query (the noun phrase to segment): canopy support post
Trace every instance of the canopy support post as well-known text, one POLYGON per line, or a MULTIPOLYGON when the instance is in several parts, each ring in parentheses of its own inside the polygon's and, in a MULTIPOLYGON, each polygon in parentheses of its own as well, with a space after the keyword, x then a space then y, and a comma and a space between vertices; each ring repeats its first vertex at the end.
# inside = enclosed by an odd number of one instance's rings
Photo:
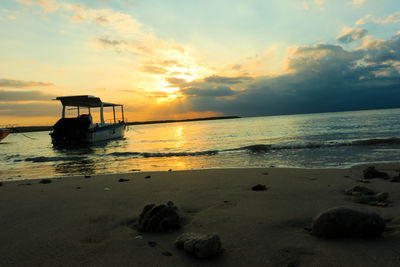
POLYGON ((115 107, 113 104, 113 113, 114 121, 114 125, 116 122, 115 111, 115 107))

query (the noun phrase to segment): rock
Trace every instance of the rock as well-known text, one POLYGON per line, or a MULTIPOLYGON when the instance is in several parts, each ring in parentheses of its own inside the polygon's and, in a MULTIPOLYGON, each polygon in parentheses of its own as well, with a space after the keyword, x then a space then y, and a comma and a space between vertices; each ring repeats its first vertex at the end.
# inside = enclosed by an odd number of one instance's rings
POLYGON ((146 178, 144 179, 150 179, 152 177, 149 175, 144 177, 146 178))
POLYGON ((351 195, 356 192, 363 193, 361 194, 368 195, 375 195, 376 193, 376 192, 366 187, 360 186, 353 186, 352 188, 345 191, 345 194, 350 195, 351 195))
POLYGON ((395 177, 391 179, 390 182, 400 182, 400 177, 395 177))
POLYGON ((91 178, 91 175, 85 175, 84 178, 87 179, 91 178))
POLYGON ((252 187, 253 192, 254 191, 262 191, 266 190, 266 186, 264 185, 258 184, 252 187))
POLYGON ((188 233, 184 233, 179 236, 175 242, 175 245, 194 255, 199 258, 207 258, 220 254, 222 245, 219 235, 215 234, 210 234, 188 233))
POLYGON ((41 179, 40 182, 42 184, 47 184, 51 183, 51 180, 49 179, 41 179))
POLYGON ((376 205, 379 203, 383 203, 387 200, 388 196, 389 196, 387 192, 383 192, 373 195, 367 195, 360 193, 354 195, 355 199, 355 201, 363 204, 376 205))
POLYGON ((385 221, 376 213, 343 207, 336 207, 320 213, 314 220, 312 226, 312 234, 320 237, 329 238, 351 237, 358 238, 368 238, 379 237, 385 229, 385 221))
POLYGON ((166 232, 180 228, 180 219, 177 210, 176 206, 174 205, 172 201, 168 201, 168 203, 159 205, 151 204, 146 205, 143 210, 139 217, 139 222, 138 227, 139 231, 150 232, 166 232))
POLYGON ((172 256, 172 253, 168 251, 164 251, 163 253, 162 251, 162 255, 167 256, 172 256))
POLYGON ((389 177, 387 173, 379 171, 373 166, 368 166, 363 172, 365 180, 366 179, 379 178, 388 179, 389 177))
POLYGON ((129 179, 127 179, 121 178, 117 181, 120 182, 126 182, 131 180, 129 179))
POLYGON ((150 247, 154 247, 158 244, 154 241, 149 241, 148 244, 150 247))
POLYGON ((368 180, 358 179, 357 182, 366 183, 370 183, 370 181, 368 180))

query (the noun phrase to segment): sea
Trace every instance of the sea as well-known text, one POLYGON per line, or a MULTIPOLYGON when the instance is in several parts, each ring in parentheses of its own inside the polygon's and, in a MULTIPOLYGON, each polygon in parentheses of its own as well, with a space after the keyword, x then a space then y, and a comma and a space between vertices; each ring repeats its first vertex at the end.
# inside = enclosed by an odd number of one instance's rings
POLYGON ((400 109, 375 110, 260 117, 152 124, 129 126, 124 139, 73 148, 54 148, 51 143, 49 132, 36 132, 11 134, 0 143, 0 181, 38 178, 147 171, 164 171, 224 168, 290 167, 297 168, 345 168, 358 164, 377 162, 391 162, 400 161, 400 109))

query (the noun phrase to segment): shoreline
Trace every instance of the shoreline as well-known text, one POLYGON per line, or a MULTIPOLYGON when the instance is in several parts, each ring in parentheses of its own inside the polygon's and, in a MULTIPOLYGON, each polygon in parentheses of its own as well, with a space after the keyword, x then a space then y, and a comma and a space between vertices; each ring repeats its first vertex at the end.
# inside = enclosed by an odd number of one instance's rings
MULTIPOLYGON (((209 168, 187 169, 180 169, 172 170, 170 171, 177 172, 203 171, 212 170, 223 170, 227 171, 245 169, 243 170, 264 169, 280 169, 287 170, 285 169, 312 170, 343 170, 355 168, 361 168, 372 165, 381 167, 385 168, 386 165, 391 166, 391 165, 400 163, 399 161, 381 161, 379 162, 367 162, 357 163, 346 165, 338 165, 335 167, 332 166, 328 167, 313 167, 315 168, 285 166, 253 167, 221 167, 209 168)), ((124 172, 93 173, 71 175, 49 176, 44 176, 29 178, 20 177, 16 178, 6 178, 5 180, 1 180, 1 175, 0 178, 0 182, 27 181, 37 180, 44 179, 64 179, 68 178, 81 177, 87 175, 94 176, 101 176, 105 175, 109 176, 118 175, 127 175, 137 173, 158 173, 169 172, 169 170, 149 170, 134 169, 124 172)))
POLYGON ((373 179, 367 184, 357 182, 362 176, 363 168, 372 165, 394 177, 399 173, 400 163, 376 163, 343 169, 254 168, 217 169, 180 171, 136 172, 120 174, 93 175, 88 178, 81 176, 53 178, 49 184, 41 184, 39 179, 4 181, 0 189, 0 208, 2 215, 0 222, 0 239, 9 241, 0 243, 2 254, 0 265, 11 266, 205 266, 309 266, 397 266, 400 243, 400 207, 400 184, 381 179, 373 179), (353 207, 379 213, 393 230, 384 233, 383 237, 370 240, 358 239, 343 239, 327 240, 312 236, 305 230, 320 211, 337 206, 353 207), (182 219, 182 229, 168 233, 143 233, 129 227, 126 223, 137 218, 146 204, 153 203, 161 204, 173 200, 182 219), (173 245, 176 238, 183 232, 218 233, 222 241, 223 253, 215 258, 203 260, 193 257, 173 245), (343 194, 344 190, 358 185, 389 193, 388 207, 372 206, 353 202, 350 197, 343 194), (268 190, 257 192, 250 189, 257 184, 264 184, 268 190), (32 185, 18 185, 26 181, 32 185), (169 252, 173 256, 165 256, 163 252, 169 252), (149 242, 156 242, 154 247, 149 246, 149 242), (130 179, 120 183, 119 179, 130 179))

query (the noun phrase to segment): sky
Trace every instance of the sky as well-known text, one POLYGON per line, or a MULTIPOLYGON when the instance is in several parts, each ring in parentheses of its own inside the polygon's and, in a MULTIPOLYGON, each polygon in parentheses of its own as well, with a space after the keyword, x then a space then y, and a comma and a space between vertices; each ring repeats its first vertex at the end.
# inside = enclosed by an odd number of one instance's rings
POLYGON ((400 107, 400 2, 396 0, 375 1, 371 0, 205 0, 199 1, 177 0, 0 0, 0 124, 33 125, 53 125, 61 114, 61 104, 53 99, 58 96, 75 95, 92 95, 101 97, 103 101, 123 104, 128 121, 175 119, 228 115, 253 116, 326 112, 400 107))

